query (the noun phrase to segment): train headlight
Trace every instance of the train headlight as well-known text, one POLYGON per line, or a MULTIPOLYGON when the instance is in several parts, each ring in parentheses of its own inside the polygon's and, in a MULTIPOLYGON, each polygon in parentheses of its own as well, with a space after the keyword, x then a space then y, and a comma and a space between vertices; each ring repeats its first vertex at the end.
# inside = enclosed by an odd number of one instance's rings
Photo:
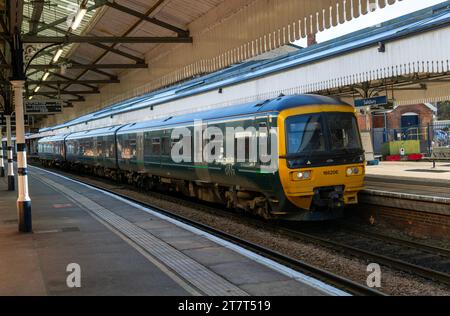
POLYGON ((347 176, 356 176, 360 174, 360 169, 357 167, 350 167, 352 168, 347 168, 347 176))
POLYGON ((299 181, 312 179, 311 178, 311 171, 301 171, 303 172, 299 172, 293 173, 293 180, 299 181))

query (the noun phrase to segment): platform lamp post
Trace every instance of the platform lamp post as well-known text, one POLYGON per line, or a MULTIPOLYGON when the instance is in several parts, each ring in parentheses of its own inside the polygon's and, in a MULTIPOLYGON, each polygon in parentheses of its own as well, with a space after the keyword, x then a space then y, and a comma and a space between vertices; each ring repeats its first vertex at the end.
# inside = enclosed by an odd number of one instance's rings
POLYGON ((13 152, 12 141, 11 136, 12 138, 11 121, 11 115, 5 115, 6 123, 7 148, 7 165, 8 187, 8 191, 14 191, 15 189, 15 180, 13 164, 13 152))
POLYGON ((19 232, 28 233, 32 232, 31 201, 28 190, 28 182, 27 173, 28 175, 26 152, 25 134, 24 113, 24 99, 23 101, 24 86, 26 77, 24 72, 23 57, 23 48, 21 39, 19 33, 14 34, 12 49, 12 76, 10 80, 13 89, 16 121, 16 136, 18 179, 18 195, 17 206, 19 225, 19 232))

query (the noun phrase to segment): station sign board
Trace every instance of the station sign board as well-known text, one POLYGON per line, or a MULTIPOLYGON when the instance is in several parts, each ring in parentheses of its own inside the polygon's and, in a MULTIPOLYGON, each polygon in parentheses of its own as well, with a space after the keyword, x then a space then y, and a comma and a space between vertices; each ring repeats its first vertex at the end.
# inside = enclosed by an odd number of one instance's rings
POLYGON ((54 114, 61 113, 63 108, 61 100, 26 100, 25 103, 25 113, 31 115, 41 115, 54 114))
MULTIPOLYGON (((33 121, 31 116, 27 115, 24 115, 24 120, 25 126, 29 126, 32 125, 33 121)), ((6 117, 2 114, 0 114, 0 126, 6 126, 6 117)), ((15 116, 11 116, 11 125, 14 126, 16 125, 16 121, 15 116)))
POLYGON ((376 97, 364 99, 355 100, 355 107, 377 106, 384 106, 389 104, 389 102, 387 96, 378 96, 380 97, 376 97))

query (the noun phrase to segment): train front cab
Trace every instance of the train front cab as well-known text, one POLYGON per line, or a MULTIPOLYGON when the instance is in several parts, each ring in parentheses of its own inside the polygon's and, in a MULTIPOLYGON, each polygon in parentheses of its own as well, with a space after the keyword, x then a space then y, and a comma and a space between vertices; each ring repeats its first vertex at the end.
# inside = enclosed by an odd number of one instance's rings
POLYGON ((355 114, 354 108, 348 105, 322 105, 318 106, 305 106, 286 110, 281 112, 278 118, 279 134, 279 151, 280 155, 279 170, 280 179, 286 200, 285 206, 292 212, 284 212, 283 217, 290 220, 314 221, 335 219, 343 216, 343 211, 345 206, 358 203, 358 192, 363 189, 365 170, 365 162, 361 139, 355 114), (289 206, 294 206, 295 212, 289 206))

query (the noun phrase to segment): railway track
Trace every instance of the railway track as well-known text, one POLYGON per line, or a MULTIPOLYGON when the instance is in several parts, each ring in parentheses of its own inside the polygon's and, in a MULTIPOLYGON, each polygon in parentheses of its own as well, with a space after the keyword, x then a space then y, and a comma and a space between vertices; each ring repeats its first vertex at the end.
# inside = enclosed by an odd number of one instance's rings
POLYGON ((321 231, 312 231, 306 232, 301 230, 284 227, 280 227, 278 231, 293 238, 303 240, 335 250, 369 261, 390 267, 405 272, 410 273, 450 286, 450 251, 446 249, 434 247, 405 240, 367 232, 347 228, 325 232, 321 231))
MULTIPOLYGON (((366 261, 380 264, 410 274, 450 286, 450 250, 431 246, 406 240, 356 229, 347 225, 334 225, 332 229, 322 229, 298 227, 292 228, 291 224, 281 223, 271 223, 252 217, 243 217, 231 212, 226 212, 222 209, 187 199, 157 193, 158 198, 177 203, 189 203, 194 208, 201 209, 221 216, 226 215, 262 229, 273 231, 297 240, 304 241, 334 250, 366 261)), ((251 243, 247 243, 236 236, 232 236, 228 239, 225 232, 213 231, 216 229, 161 209, 156 206, 121 193, 119 191, 130 189, 128 185, 122 186, 113 185, 112 188, 83 181, 77 176, 75 180, 82 182, 159 211, 181 221, 209 232, 222 238, 242 245, 247 248, 293 268, 328 282, 326 278, 320 277, 321 271, 316 275, 307 271, 314 271, 314 267, 306 265, 305 267, 295 267, 295 262, 302 263, 295 259, 283 258, 283 254, 277 253, 270 254, 271 250, 251 243)), ((363 295, 377 295, 368 293, 349 290, 352 294, 363 295)), ((65 173, 65 174, 73 179, 73 175, 65 173)))
POLYGON ((65 176, 79 182, 115 195, 132 202, 151 209, 181 222, 233 243, 260 255, 275 261, 283 265, 334 286, 353 295, 362 296, 385 296, 385 294, 377 290, 368 287, 338 275, 306 263, 273 250, 244 239, 221 230, 188 218, 151 204, 116 191, 124 187, 119 187, 115 189, 92 183, 92 181, 85 181, 64 172, 65 176))

